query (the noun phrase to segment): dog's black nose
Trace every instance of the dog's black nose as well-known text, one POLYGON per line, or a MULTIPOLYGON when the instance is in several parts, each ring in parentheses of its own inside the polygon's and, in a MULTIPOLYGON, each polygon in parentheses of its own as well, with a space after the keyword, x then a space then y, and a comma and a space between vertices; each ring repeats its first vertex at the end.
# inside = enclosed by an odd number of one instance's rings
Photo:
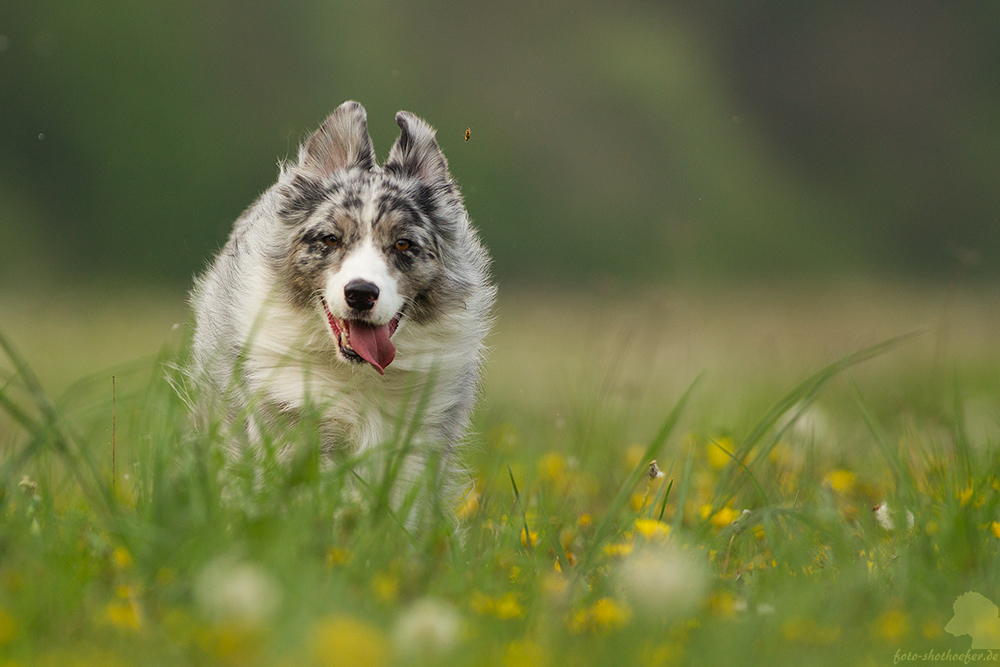
POLYGON ((344 292, 346 301, 349 307, 356 310, 363 311, 370 310, 374 305, 379 295, 379 289, 377 285, 360 279, 350 281, 345 287, 344 292))

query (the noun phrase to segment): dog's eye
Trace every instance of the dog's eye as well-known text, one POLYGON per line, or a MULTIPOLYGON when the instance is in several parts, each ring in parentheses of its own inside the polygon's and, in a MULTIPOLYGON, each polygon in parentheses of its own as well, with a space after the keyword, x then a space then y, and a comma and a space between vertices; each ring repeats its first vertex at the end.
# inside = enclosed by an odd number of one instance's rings
POLYGON ((333 248, 339 247, 341 242, 338 236, 332 235, 326 235, 320 240, 327 246, 333 248))
POLYGON ((414 245, 411 241, 407 239, 398 239, 394 246, 396 250, 401 251, 405 251, 410 249, 414 245))

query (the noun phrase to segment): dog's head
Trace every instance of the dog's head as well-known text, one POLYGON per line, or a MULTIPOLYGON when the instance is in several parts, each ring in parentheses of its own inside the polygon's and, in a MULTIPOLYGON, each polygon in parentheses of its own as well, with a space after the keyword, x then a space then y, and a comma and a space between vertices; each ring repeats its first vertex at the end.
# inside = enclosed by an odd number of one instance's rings
POLYGON ((345 102, 301 146, 297 164, 284 171, 276 187, 282 242, 272 258, 279 266, 289 298, 324 320, 339 358, 348 362, 368 363, 381 374, 396 356, 392 337, 399 326, 432 320, 450 303, 462 299, 462 276, 453 269, 463 263, 452 257, 470 232, 464 205, 430 125, 406 111, 395 115, 401 132, 382 168, 378 166, 367 128, 365 109, 357 102, 345 102))

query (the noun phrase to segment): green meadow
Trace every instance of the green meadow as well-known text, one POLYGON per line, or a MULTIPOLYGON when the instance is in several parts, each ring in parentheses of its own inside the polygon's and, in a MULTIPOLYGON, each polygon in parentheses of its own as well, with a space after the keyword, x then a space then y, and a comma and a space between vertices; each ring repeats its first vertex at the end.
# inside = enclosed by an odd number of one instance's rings
POLYGON ((820 288, 611 290, 503 293, 474 429, 460 454, 459 493, 447 493, 429 473, 398 493, 398 463, 410 446, 408 427, 377 451, 320 459, 308 423, 289 434, 300 454, 283 461, 275 453, 284 443, 266 438, 258 455, 228 460, 218 431, 198 432, 190 421, 182 367, 187 311, 177 294, 8 293, 0 301, 0 665, 296 665, 537 665, 892 664, 932 662, 985 662, 1000 659, 996 606, 1000 599, 1000 350, 1000 295, 982 287, 921 287, 863 282, 820 288))

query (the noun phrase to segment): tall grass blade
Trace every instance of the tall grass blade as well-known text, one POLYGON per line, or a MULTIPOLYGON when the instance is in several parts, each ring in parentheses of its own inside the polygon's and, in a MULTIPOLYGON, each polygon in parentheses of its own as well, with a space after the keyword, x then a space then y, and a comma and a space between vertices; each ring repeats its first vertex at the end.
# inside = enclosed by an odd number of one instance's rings
POLYGON ((732 452, 729 451, 713 438, 709 438, 710 442, 724 452, 730 459, 734 463, 744 472, 757 494, 760 498, 761 504, 765 506, 770 504, 768 496, 754 475, 746 464, 732 452))
POLYGON ((669 437, 679 420, 680 416, 702 375, 698 375, 685 391, 677 402, 648 446, 638 464, 622 486, 618 494, 609 506, 595 532, 590 546, 584 558, 584 571, 602 547, 605 540, 613 529, 618 520, 621 510, 626 506, 635 486, 644 474, 648 474, 650 461, 655 458, 657 453, 669 437))
POLYGON ((556 557, 561 571, 566 573, 570 565, 569 558, 559 538, 558 531, 555 530, 544 509, 544 497, 539 493, 538 507, 546 533, 556 557))
MULTIPOLYGON (((757 423, 734 454, 741 461, 747 460, 752 450, 771 432, 771 436, 749 461, 745 468, 753 468, 757 462, 766 458, 785 432, 791 426, 814 399, 820 390, 832 379, 849 368, 884 354, 919 336, 922 332, 910 332, 889 339, 845 356, 829 364, 807 378, 776 402, 757 423), (778 421, 796 405, 800 406, 795 419, 789 420, 784 427, 772 432, 778 421)), ((725 470, 717 488, 716 503, 725 504, 741 490, 747 477, 739 475, 744 468, 731 463, 725 470)))
POLYGON ((851 384, 854 390, 855 401, 869 431, 874 438, 877 448, 891 471, 895 485, 901 494, 910 498, 915 490, 912 487, 912 473, 907 470, 907 466, 897 449, 892 446, 883 428, 871 411, 859 387, 852 380, 851 384))
MULTIPOLYGON (((397 439, 392 444, 394 448, 387 457, 387 470, 380 485, 377 500, 377 509, 383 509, 391 506, 390 497, 391 491, 413 448, 414 439, 420 428, 431 400, 436 382, 436 373, 432 372, 420 395, 407 429, 400 443, 397 439)), ((407 401, 401 414, 405 415, 411 401, 407 401)))
POLYGON ((520 495, 511 467, 508 465, 507 467, 515 498, 515 508, 519 506, 521 511, 522 522, 524 534, 524 539, 523 541, 526 551, 530 553, 533 549, 532 548, 531 536, 527 520, 526 509, 525 505, 521 500, 520 495))
POLYGON ((976 467, 965 418, 964 402, 958 377, 957 369, 955 368, 953 382, 954 388, 953 409, 954 413, 953 420, 953 437, 957 464, 963 474, 962 483, 967 483, 973 476, 973 471, 976 467))
MULTIPOLYGON (((89 457, 85 456, 82 449, 73 445, 75 439, 62 424, 62 420, 54 404, 27 362, 8 338, 0 330, 0 347, 10 360, 43 418, 43 422, 37 422, 33 434, 40 443, 48 442, 60 456, 85 494, 102 506, 112 515, 116 514, 114 503, 109 490, 102 487, 99 474, 89 457), (89 478, 84 473, 84 463, 89 473, 89 478)), ((17 414, 22 417, 26 417, 26 413, 9 401, 4 400, 1 404, 13 417, 17 414)))
POLYGON ((674 481, 675 480, 671 479, 668 484, 661 503, 659 512, 657 520, 662 522, 666 507, 670 492, 672 488, 674 481))
POLYGON ((688 450, 687 455, 680 479, 680 485, 676 507, 676 511, 671 526, 671 533, 676 534, 680 529, 682 525, 686 503, 690 489, 690 484, 692 475, 694 452, 693 444, 688 450))

